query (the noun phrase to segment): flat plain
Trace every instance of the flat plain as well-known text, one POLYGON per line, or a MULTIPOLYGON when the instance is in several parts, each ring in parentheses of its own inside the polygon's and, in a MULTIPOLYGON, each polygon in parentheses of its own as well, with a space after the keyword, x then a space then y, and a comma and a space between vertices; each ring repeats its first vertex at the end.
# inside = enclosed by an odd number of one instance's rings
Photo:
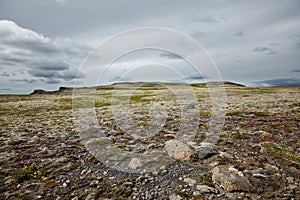
MULTIPOLYGON (((82 141, 83 136, 79 134, 74 122, 72 103, 73 89, 64 88, 56 92, 37 91, 29 95, 0 95, 0 199, 160 199, 300 199, 300 87, 279 87, 251 88, 229 83, 224 84, 227 101, 225 121, 214 149, 204 158, 192 157, 188 159, 176 160, 146 173, 121 171, 104 162, 107 157, 98 157, 88 150, 82 141)), ((152 104, 163 106, 166 115, 162 127, 158 131, 140 138, 131 137, 130 127, 125 130, 121 128, 110 109, 113 105, 111 100, 117 90, 122 90, 125 95, 127 84, 122 84, 121 87, 107 86, 98 87, 95 99, 95 108, 98 124, 102 131, 101 136, 109 139, 117 149, 128 152, 138 152, 142 153, 154 148, 164 151, 166 142, 177 138, 182 122, 180 115, 182 105, 176 102, 176 97, 168 88, 158 84, 146 84, 135 89, 128 99, 134 132, 144 130, 151 126, 150 114, 149 110, 152 104)), ((209 121, 213 114, 209 90, 203 85, 190 85, 196 96, 198 103, 193 114, 199 117, 197 130, 184 129, 193 141, 192 149, 206 139, 205 135, 209 130, 209 121)), ((121 127, 127 116, 120 116, 121 127)), ((132 166, 133 170, 140 166, 132 166)), ((122 99, 127 96, 118 96, 122 99)))

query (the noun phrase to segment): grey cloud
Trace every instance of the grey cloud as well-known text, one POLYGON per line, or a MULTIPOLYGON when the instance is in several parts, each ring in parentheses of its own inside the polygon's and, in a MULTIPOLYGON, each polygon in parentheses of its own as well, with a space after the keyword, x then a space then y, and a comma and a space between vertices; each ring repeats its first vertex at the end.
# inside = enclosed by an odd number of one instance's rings
POLYGON ((280 43, 272 42, 274 43, 269 43, 269 46, 280 46, 280 43))
POLYGON ((4 72, 0 74, 0 76, 9 77, 11 75, 9 73, 5 72, 4 72))
POLYGON ((66 6, 68 4, 68 0, 56 0, 57 3, 62 6, 66 6))
POLYGON ((111 79, 109 81, 113 83, 118 82, 120 80, 120 76, 116 76, 111 79))
POLYGON ((300 86, 300 79, 294 78, 281 78, 277 79, 272 79, 256 82, 253 83, 259 86, 300 86))
POLYGON ((36 64, 35 68, 42 70, 48 70, 46 71, 51 70, 58 71, 65 70, 69 69, 69 65, 67 63, 61 62, 54 63, 50 63, 44 62, 46 63, 36 63, 35 66, 36 64))
POLYGON ((25 79, 11 79, 11 81, 16 82, 22 82, 31 84, 39 82, 37 80, 33 79, 29 79, 23 78, 25 79))
POLYGON ((298 34, 291 34, 287 36, 287 39, 295 41, 299 41, 300 39, 300 35, 298 34))
POLYGON ((48 84, 59 84, 60 82, 61 81, 56 79, 50 78, 49 78, 44 81, 48 84))
POLYGON ((265 47, 257 47, 255 48, 251 51, 256 52, 265 52, 267 56, 268 55, 273 55, 278 53, 271 48, 265 47))
POLYGON ((7 66, 7 64, 11 67, 20 67, 27 70, 27 73, 37 78, 48 78, 50 83, 59 83, 59 80, 52 81, 52 79, 62 79, 67 81, 82 77, 82 75, 77 77, 75 68, 76 64, 79 65, 84 57, 88 54, 90 47, 86 45, 76 43, 66 40, 57 39, 53 40, 31 30, 22 28, 12 21, 4 20, 0 20, 0 62, 2 66, 7 66))
POLYGON ((233 34, 240 37, 244 36, 244 32, 242 30, 238 30, 238 31, 233 34))
POLYGON ((215 18, 209 15, 205 15, 199 16, 198 14, 198 17, 190 18, 193 20, 197 22, 206 23, 216 23, 217 21, 215 18))
POLYGON ((179 22, 180 20, 182 24, 191 23, 191 22, 195 23, 204 24, 211 24, 216 23, 218 22, 215 17, 212 16, 208 14, 204 14, 194 11, 190 11, 192 12, 187 13, 184 15, 180 17, 179 18, 179 22))
POLYGON ((0 91, 11 91, 13 89, 9 88, 0 88, 0 91))
POLYGON ((296 73, 300 72, 300 69, 295 69, 290 72, 296 72, 296 73))
POLYGON ((272 49, 265 47, 257 47, 252 50, 254 52, 262 52, 269 51, 272 49))
POLYGON ((300 35, 298 34, 291 34, 287 36, 287 40, 288 39, 295 42, 295 43, 298 49, 299 47, 300 49, 300 35))
POLYGON ((161 57, 165 57, 169 59, 184 59, 180 56, 172 53, 166 52, 164 52, 158 55, 161 57))
POLYGON ((206 78, 208 78, 198 73, 194 73, 189 75, 186 77, 186 79, 191 80, 202 80, 206 78))

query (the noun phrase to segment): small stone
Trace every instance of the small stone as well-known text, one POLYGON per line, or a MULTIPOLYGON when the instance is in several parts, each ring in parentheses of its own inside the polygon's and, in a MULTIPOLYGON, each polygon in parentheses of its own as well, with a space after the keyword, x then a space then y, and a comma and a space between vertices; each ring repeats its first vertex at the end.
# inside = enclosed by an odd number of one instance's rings
POLYGON ((217 192, 219 191, 214 188, 210 187, 206 185, 197 185, 196 188, 200 193, 219 193, 217 192))
POLYGON ((185 178, 183 181, 187 183, 191 186, 195 185, 196 184, 196 180, 189 178, 185 178))
POLYGON ((220 157, 225 158, 231 160, 234 158, 231 154, 224 152, 220 151, 219 154, 220 157))
POLYGON ((236 196, 234 194, 230 193, 226 193, 226 197, 227 197, 232 200, 235 200, 236 198, 236 196))
POLYGON ((181 198, 180 196, 175 194, 174 192, 173 194, 172 194, 169 196, 169 200, 182 200, 182 196, 181 198))
POLYGON ((254 174, 251 176, 255 177, 268 178, 269 176, 262 174, 254 174))
POLYGON ((70 200, 78 200, 79 199, 77 195, 76 197, 75 197, 70 200))
POLYGON ((136 158, 132 158, 129 164, 128 165, 130 168, 135 169, 136 169, 143 166, 140 160, 141 159, 136 158))
POLYGON ((5 181, 5 184, 9 184, 8 185, 16 182, 16 179, 9 179, 5 181))
POLYGON ((265 169, 268 170, 273 170, 278 171, 279 170, 278 167, 274 166, 275 165, 265 164, 265 169))
POLYGON ((64 188, 67 187, 67 183, 63 183, 63 186, 64 188))
POLYGON ((94 187, 98 185, 99 181, 97 180, 95 180, 91 182, 90 185, 92 187, 94 187))
POLYGON ((293 190, 298 188, 298 186, 290 184, 288 187, 289 187, 289 189, 293 190))
POLYGON ((216 161, 209 164, 210 167, 214 167, 218 165, 219 163, 220 162, 216 161))
POLYGON ((152 174, 154 176, 158 176, 159 172, 158 174, 158 171, 153 171, 152 174))
POLYGON ((193 194, 193 196, 200 196, 200 192, 198 191, 194 191, 193 194))
POLYGON ((182 142, 178 140, 172 139, 174 140, 170 140, 165 143, 165 148, 170 157, 174 157, 175 159, 184 161, 189 160, 195 155, 195 151, 189 146, 182 142))
POLYGON ((205 159, 215 154, 216 153, 215 150, 215 145, 211 144, 212 143, 203 142, 202 141, 201 146, 198 150, 197 148, 198 156, 198 158, 201 159, 205 159))

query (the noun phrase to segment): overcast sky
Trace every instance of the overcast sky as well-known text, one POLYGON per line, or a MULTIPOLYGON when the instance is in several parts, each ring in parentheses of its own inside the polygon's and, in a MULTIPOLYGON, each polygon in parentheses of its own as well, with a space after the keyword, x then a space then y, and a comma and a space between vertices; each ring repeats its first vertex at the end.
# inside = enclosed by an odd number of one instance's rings
MULTIPOLYGON (((0 0, 0 93, 28 93, 38 88, 53 90, 57 89, 61 86, 72 86, 75 80, 81 80, 82 86, 88 74, 76 73, 91 50, 111 36, 127 30, 146 27, 159 27, 175 30, 192 38, 203 46, 216 64, 224 80, 233 81, 251 86, 258 85, 300 85, 300 0, 253 0, 249 1, 231 0, 217 0, 211 1, 191 0, 187 1, 177 0, 152 1, 130 0, 40 0, 0 0)), ((112 67, 101 84, 105 84, 122 80, 132 81, 136 80, 155 81, 177 81, 179 77, 174 77, 174 72, 166 66, 173 67, 186 79, 192 82, 202 81, 209 78, 205 73, 200 75, 195 73, 186 61, 182 58, 160 50, 140 50, 121 57, 114 62, 112 67)), ((117 44, 112 48, 118 48, 117 44)))

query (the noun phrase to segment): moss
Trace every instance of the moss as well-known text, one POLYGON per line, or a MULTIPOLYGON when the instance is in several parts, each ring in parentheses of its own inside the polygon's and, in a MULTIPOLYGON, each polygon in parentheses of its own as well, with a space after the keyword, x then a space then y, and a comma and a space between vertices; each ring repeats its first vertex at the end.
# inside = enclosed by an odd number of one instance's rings
POLYGON ((277 91, 273 88, 249 88, 248 90, 252 92, 266 94, 274 93, 277 91))
POLYGON ((13 174, 14 180, 15 178, 18 182, 22 182, 26 180, 37 179, 38 179, 42 176, 47 173, 47 170, 44 168, 36 169, 38 168, 34 165, 30 165, 30 166, 20 169, 17 169, 13 174))
POLYGON ((277 157, 289 160, 291 161, 300 163, 300 156, 299 156, 293 152, 289 150, 285 147, 281 145, 273 143, 264 143, 262 146, 266 148, 267 153, 274 157, 277 157))
POLYGON ((111 106, 111 102, 96 102, 95 105, 95 107, 107 107, 111 106))
POLYGON ((295 102, 297 103, 293 103, 293 106, 300 107, 300 102, 295 102))
POLYGON ((219 136, 222 138, 229 138, 233 140, 242 139, 246 139, 249 137, 242 131, 240 130, 236 130, 238 131, 228 134, 224 134, 219 136))
POLYGON ((71 170, 75 169, 80 165, 78 164, 71 164, 70 168, 71 170))
POLYGON ((211 174, 204 174, 202 181, 202 184, 205 185, 212 187, 214 187, 214 184, 211 177, 212 177, 211 174))
POLYGON ((47 184, 48 186, 53 187, 57 185, 57 181, 52 179, 43 179, 39 182, 47 184))
POLYGON ((143 102, 147 103, 151 102, 151 99, 145 98, 146 97, 150 96, 148 95, 135 95, 130 97, 130 102, 133 103, 143 103, 143 102))
POLYGON ((72 102, 72 98, 58 98, 60 99, 55 99, 54 102, 63 103, 67 104, 71 104, 72 102))
POLYGON ((180 196, 183 197, 187 197, 188 196, 185 192, 176 190, 175 193, 175 194, 180 196))
POLYGON ((212 113, 210 112, 206 112, 200 111, 202 112, 197 112, 196 114, 202 117, 212 117, 212 113))

